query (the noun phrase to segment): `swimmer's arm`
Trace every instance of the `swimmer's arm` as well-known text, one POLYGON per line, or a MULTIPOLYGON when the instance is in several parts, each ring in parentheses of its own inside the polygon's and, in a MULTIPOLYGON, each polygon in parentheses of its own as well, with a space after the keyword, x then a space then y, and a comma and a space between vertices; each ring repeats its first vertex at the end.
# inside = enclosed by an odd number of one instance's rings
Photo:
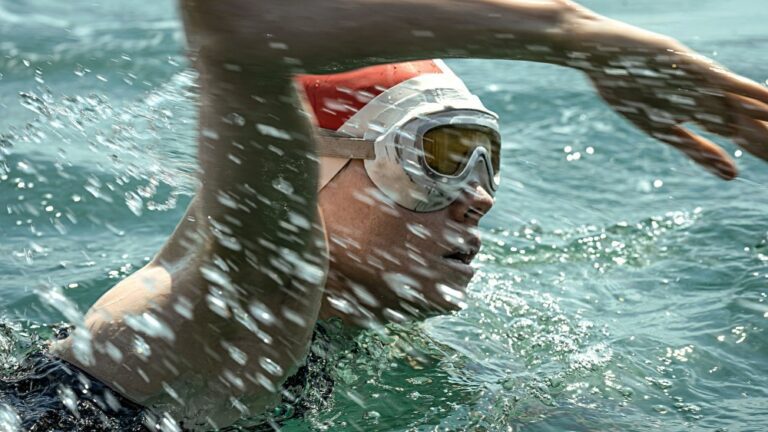
MULTIPOLYGON (((196 50, 191 55, 199 75, 198 140, 197 154, 200 186, 180 224, 151 263, 112 288, 95 303, 86 315, 79 340, 73 337, 53 348, 54 352, 112 386, 133 401, 149 407, 173 405, 180 396, 193 406, 202 400, 210 402, 216 423, 225 426, 241 415, 229 398, 241 396, 250 409, 261 412, 279 396, 279 386, 305 356, 321 302, 327 263, 316 203, 317 168, 310 136, 310 124, 297 104, 289 66, 279 62, 241 63, 235 46, 196 50), (143 326, 136 326, 137 317, 149 318, 165 331, 149 335, 143 326), (136 351, 136 340, 146 344, 146 350, 136 351)), ((184 2, 185 28, 191 42, 207 30, 185 14, 193 2, 184 2)))
POLYGON ((768 89, 724 70, 721 66, 698 56, 673 39, 600 16, 568 0, 533 1, 527 0, 310 0, 278 1, 222 0, 216 1, 182 0, 188 19, 197 23, 200 30, 190 42, 192 50, 228 52, 242 63, 281 65, 313 73, 408 59, 444 57, 498 58, 545 62, 580 69, 588 75, 603 98, 619 113, 649 135, 679 149, 696 162, 723 178, 729 179, 737 175, 734 163, 720 147, 680 126, 682 122, 693 122, 709 131, 729 138, 759 158, 768 158, 768 89))

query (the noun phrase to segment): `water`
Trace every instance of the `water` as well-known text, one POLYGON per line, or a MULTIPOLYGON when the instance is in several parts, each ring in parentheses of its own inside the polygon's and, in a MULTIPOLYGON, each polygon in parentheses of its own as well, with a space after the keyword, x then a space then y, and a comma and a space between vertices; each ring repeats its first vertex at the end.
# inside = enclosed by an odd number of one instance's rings
MULTIPOLYGON (((482 222, 485 246, 479 257, 468 308, 460 313, 392 329, 387 335, 363 333, 337 354, 334 392, 330 408, 286 424, 285 430, 698 430, 759 431, 768 426, 768 303, 768 229, 768 166, 746 155, 737 158, 743 175, 735 182, 724 183, 706 174, 680 155, 635 131, 600 102, 579 73, 546 65, 483 61, 448 62, 501 118, 504 131, 503 184, 495 209, 482 222)), ((66 320, 76 322, 89 305, 116 281, 143 265, 169 235, 195 188, 193 80, 184 57, 182 34, 173 2, 70 2, 0 1, 0 191, 0 310, 18 339, 28 332, 46 332, 44 325, 66 320)), ((768 12, 762 0, 645 0, 625 1, 591 0, 583 3, 602 13, 673 36, 758 82, 767 81, 768 12)), ((16 421, 7 407, 0 405, 0 425, 16 421)), ((5 346, 4 359, 15 351, 5 346)))

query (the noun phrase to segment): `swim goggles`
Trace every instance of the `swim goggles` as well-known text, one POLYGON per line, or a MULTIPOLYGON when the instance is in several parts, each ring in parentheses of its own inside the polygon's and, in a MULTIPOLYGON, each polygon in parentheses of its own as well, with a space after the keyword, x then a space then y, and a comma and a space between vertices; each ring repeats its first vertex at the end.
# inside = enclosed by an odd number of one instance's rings
POLYGON ((335 160, 339 170, 350 159, 362 159, 368 176, 384 195, 402 207, 419 212, 431 212, 447 207, 473 182, 480 183, 492 197, 500 185, 500 153, 501 143, 497 115, 483 106, 479 99, 470 92, 459 78, 452 74, 427 74, 403 82, 376 97, 352 117, 337 131, 318 130, 316 137, 317 147, 322 160, 335 160))

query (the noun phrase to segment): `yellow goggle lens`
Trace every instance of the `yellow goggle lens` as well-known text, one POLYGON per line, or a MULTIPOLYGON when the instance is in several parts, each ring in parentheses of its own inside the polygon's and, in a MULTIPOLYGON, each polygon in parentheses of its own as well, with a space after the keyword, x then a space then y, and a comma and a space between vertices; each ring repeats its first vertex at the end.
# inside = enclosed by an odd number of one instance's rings
POLYGON ((488 130, 478 128, 449 126, 444 126, 429 130, 423 137, 423 147, 427 165, 438 174, 449 176, 456 175, 463 169, 476 147, 484 147, 490 156, 494 173, 498 173, 500 162, 500 143, 495 134, 488 130))

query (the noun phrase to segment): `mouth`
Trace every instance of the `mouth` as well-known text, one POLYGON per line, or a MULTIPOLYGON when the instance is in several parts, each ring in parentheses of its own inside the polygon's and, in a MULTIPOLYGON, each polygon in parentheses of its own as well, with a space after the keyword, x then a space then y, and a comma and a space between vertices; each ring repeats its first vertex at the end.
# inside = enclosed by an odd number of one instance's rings
POLYGON ((443 256, 444 259, 454 261, 461 263, 465 265, 469 265, 475 257, 479 251, 479 241, 475 241, 472 239, 463 247, 455 249, 444 255, 443 256))
POLYGON ((475 252, 469 251, 463 252, 465 251, 456 251, 442 257, 446 259, 460 262, 464 264, 469 265, 473 259, 476 254, 475 252))

